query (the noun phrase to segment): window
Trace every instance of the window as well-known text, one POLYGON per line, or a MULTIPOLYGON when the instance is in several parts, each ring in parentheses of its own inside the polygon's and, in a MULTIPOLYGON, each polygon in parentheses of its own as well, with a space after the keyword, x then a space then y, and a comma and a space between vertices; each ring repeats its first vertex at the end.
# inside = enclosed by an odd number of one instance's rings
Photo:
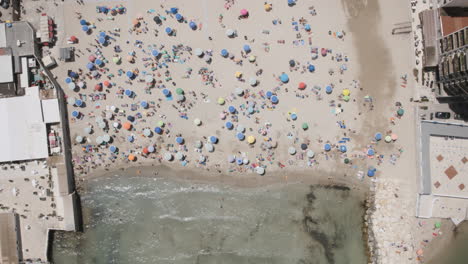
POLYGON ((460 70, 463 72, 465 72, 467 68, 466 61, 466 54, 462 53, 460 55, 460 70))
POLYGON ((448 39, 447 43, 448 47, 448 51, 454 50, 453 49, 453 35, 449 35, 447 39, 448 39))
POLYGON ((465 44, 468 44, 468 28, 465 28, 464 31, 464 40, 465 44))
POLYGON ((460 46, 464 46, 466 44, 465 39, 465 32, 466 31, 462 30, 459 32, 460 46))
POLYGON ((453 35, 453 39, 454 49, 455 49, 459 47, 458 37, 458 33, 454 33, 453 35))

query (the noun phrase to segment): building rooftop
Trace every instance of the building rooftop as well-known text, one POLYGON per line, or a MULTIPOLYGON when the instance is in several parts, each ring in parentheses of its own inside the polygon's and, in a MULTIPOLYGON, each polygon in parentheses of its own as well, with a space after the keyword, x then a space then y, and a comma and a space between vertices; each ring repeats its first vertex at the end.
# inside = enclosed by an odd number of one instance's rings
POLYGON ((0 122, 4 127, 0 132, 0 146, 2 146, 2 151, 0 151, 0 162, 16 161, 47 158, 49 154, 46 126, 46 123, 50 121, 57 121, 58 105, 52 101, 45 100, 45 112, 39 96, 39 87, 31 87, 26 89, 26 96, 13 97, 0 99, 0 122))
POLYGON ((444 37, 460 30, 468 26, 468 17, 457 17, 447 16, 441 15, 442 33, 444 37))
POLYGON ((15 264, 19 263, 18 248, 18 243, 17 236, 18 238, 17 227, 17 216, 13 213, 0 213, 0 263, 5 264, 15 264))

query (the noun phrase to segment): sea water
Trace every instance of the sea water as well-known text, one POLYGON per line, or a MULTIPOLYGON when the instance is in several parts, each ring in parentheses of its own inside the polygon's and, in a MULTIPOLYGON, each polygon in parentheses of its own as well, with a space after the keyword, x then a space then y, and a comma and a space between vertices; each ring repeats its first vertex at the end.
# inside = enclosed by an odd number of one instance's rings
POLYGON ((226 184, 196 183, 189 181, 150 177, 113 176, 89 181, 86 192, 81 194, 85 226, 83 233, 55 232, 52 253, 54 263, 80 264, 89 263, 155 263, 166 264, 254 263, 347 264, 367 264, 362 232, 364 210, 362 206, 363 197, 345 187, 309 185, 301 183, 268 185, 264 187, 246 188, 226 184))

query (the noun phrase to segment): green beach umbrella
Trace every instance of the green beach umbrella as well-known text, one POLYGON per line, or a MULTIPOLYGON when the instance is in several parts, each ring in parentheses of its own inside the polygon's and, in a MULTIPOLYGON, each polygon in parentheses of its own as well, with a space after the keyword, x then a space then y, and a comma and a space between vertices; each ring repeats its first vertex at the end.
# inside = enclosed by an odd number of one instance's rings
POLYGON ((117 64, 120 62, 120 57, 113 57, 113 62, 117 64))
POLYGON ((349 164, 350 160, 347 158, 345 158, 344 161, 345 164, 349 164))
POLYGON ((221 97, 217 99, 219 100, 217 101, 219 105, 223 105, 225 103, 225 99, 221 97))
POLYGON ((302 125, 302 129, 305 130, 307 130, 309 127, 307 123, 303 123, 302 125))
POLYGON ((436 226, 434 227, 438 229, 441 228, 441 222, 436 222, 434 226, 436 226))
POLYGON ((182 88, 177 88, 176 90, 176 94, 180 95, 184 94, 184 92, 182 88))
POLYGON ((397 110, 397 114, 400 116, 402 116, 404 114, 404 110, 401 108, 397 110))
POLYGON ((345 102, 349 102, 350 98, 350 96, 349 95, 345 95, 344 97, 343 95, 343 99, 345 102))
POLYGON ((388 136, 388 134, 385 138, 385 142, 390 143, 392 141, 391 136, 388 136))
POLYGON ((160 127, 163 127, 164 126, 164 122, 162 121, 158 121, 157 125, 160 127))

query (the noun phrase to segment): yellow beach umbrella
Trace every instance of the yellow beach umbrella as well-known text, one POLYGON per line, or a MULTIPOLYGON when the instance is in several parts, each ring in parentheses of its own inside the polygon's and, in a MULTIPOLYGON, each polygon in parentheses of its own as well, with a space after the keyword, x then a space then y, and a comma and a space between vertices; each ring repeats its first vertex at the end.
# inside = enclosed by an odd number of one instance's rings
POLYGON ((242 72, 238 71, 235 73, 236 78, 238 78, 242 77, 242 72))
POLYGON ((264 7, 265 11, 269 12, 270 10, 271 12, 272 6, 272 5, 267 3, 263 5, 265 6, 264 7))
POLYGON ((342 92, 343 96, 349 96, 350 94, 350 90, 348 89, 344 89, 342 92))
POLYGON ((217 102, 218 102, 219 105, 223 105, 225 103, 225 99, 221 97, 219 97, 217 102))
POLYGON ((249 144, 254 144, 256 140, 254 136, 248 136, 247 141, 249 144))

